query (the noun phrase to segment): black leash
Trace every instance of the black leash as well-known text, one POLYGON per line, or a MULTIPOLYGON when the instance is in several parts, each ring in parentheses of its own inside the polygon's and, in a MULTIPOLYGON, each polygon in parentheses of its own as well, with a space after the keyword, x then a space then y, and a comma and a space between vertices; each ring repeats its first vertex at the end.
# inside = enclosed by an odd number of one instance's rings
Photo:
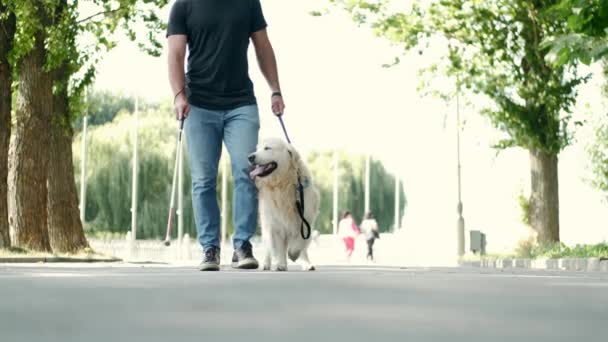
MULTIPOLYGON (((300 232, 303 239, 309 239, 311 234, 311 228, 309 222, 305 219, 304 214, 304 188, 301 182, 300 175, 298 171, 297 179, 297 183, 296 206, 298 213, 302 221, 301 226, 300 232)), ((291 141, 288 135, 281 115, 278 115, 279 120, 288 143, 291 144, 291 141)))

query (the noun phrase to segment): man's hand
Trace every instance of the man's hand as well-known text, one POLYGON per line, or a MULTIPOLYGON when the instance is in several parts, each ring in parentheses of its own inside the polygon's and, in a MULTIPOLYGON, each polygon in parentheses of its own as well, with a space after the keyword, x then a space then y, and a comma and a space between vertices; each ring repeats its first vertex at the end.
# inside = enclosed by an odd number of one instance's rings
POLYGON ((271 107, 273 112, 276 116, 280 116, 284 114, 285 105, 283 99, 282 95, 281 95, 276 94, 271 97, 271 107))
POLYGON ((181 120, 187 118, 190 108, 188 101, 184 93, 183 92, 179 94, 178 94, 176 98, 175 99, 174 108, 177 120, 181 120))

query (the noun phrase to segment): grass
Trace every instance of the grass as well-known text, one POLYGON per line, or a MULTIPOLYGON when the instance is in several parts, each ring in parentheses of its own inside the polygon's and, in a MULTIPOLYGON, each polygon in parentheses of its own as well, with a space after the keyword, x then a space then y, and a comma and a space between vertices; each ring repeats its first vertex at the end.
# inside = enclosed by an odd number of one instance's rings
POLYGON ((551 245, 539 246, 537 245, 525 251, 521 250, 517 254, 518 257, 525 257, 534 259, 539 258, 591 258, 589 257, 608 259, 608 243, 606 242, 595 244, 579 244, 572 246, 568 246, 562 243, 559 243, 551 245))
POLYGON ((52 257, 53 255, 52 253, 40 252, 30 251, 26 249, 15 247, 11 247, 7 249, 0 249, 0 257, 52 257))
POLYGON ((528 241, 520 244, 511 257, 514 258, 525 258, 534 259, 545 258, 549 259, 566 258, 595 258, 608 259, 608 243, 604 242, 596 244, 579 244, 572 246, 568 246, 564 243, 560 243, 543 245, 534 244, 528 241))
POLYGON ((63 258, 84 259, 88 259, 109 260, 113 259, 112 257, 101 253, 96 252, 89 248, 83 250, 76 253, 57 253, 43 252, 33 251, 21 248, 15 247, 11 247, 7 249, 0 249, 0 258, 13 258, 17 259, 22 258, 63 258))
POLYGON ((85 235, 87 239, 100 240, 125 240, 126 236, 126 232, 115 232, 100 230, 85 230, 85 235))
MULTIPOLYGON (((596 244, 579 244, 572 246, 568 246, 562 243, 540 246, 529 242, 525 242, 520 244, 514 253, 500 254, 487 254, 483 255, 483 259, 512 259, 516 258, 535 259, 547 258, 547 259, 570 258, 593 258, 608 259, 608 242, 604 242, 596 244)), ((463 261, 480 261, 480 255, 466 254, 460 259, 463 261)))

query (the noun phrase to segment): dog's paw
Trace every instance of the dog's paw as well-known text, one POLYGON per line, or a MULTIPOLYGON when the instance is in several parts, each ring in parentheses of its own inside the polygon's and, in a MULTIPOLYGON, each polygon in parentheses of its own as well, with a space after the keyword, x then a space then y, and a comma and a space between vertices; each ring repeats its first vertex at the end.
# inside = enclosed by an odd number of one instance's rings
POLYGON ((316 267, 314 265, 310 264, 306 265, 303 265, 303 270, 306 271, 315 271, 316 269, 316 267))
POLYGON ((268 271, 271 270, 271 266, 269 265, 263 265, 263 269, 264 271, 268 271))
POLYGON ((287 271, 287 266, 285 265, 277 265, 276 270, 277 271, 287 271))

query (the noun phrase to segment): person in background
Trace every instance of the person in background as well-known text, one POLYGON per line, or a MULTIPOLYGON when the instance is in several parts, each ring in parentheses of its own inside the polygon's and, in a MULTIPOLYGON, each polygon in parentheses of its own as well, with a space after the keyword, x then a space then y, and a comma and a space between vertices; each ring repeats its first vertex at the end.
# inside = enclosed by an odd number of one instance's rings
POLYGON ((377 223, 372 212, 368 212, 365 217, 361 224, 361 230, 365 237, 367 242, 368 250, 367 256, 368 260, 372 261, 374 260, 373 253, 373 247, 375 239, 379 238, 379 228, 377 223))
POLYGON ((355 238, 360 232, 359 228, 354 220, 350 211, 345 211, 339 223, 338 228, 338 233, 339 237, 343 240, 345 245, 346 251, 347 260, 350 262, 351 257, 355 247, 355 238))

